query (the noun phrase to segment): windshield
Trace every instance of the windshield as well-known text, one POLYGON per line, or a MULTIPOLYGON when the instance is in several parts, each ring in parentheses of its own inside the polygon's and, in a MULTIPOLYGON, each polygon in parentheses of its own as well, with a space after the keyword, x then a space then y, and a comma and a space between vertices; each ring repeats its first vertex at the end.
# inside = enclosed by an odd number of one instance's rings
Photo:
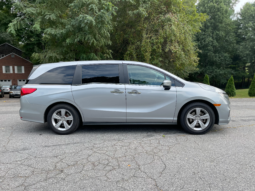
POLYGON ((18 86, 14 89, 21 89, 22 87, 23 86, 18 86))
POLYGON ((11 86, 3 86, 3 88, 9 88, 11 86))

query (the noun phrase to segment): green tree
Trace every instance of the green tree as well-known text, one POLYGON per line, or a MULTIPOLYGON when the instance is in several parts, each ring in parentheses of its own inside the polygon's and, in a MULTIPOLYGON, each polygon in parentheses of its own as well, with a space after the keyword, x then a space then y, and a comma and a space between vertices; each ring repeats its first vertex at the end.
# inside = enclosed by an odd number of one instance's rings
POLYGON ((7 29, 9 24, 16 16, 16 15, 11 9, 13 4, 11 0, 1 0, 0 3, 0 44, 7 42, 8 43, 15 45, 17 45, 17 42, 16 42, 14 37, 7 33, 7 29))
POLYGON ((210 85, 209 78, 209 77, 206 73, 203 81, 204 84, 206 84, 210 85))
POLYGON ((239 13, 238 22, 239 27, 238 34, 239 35, 241 40, 240 41, 239 49, 238 50, 241 56, 241 58, 245 61, 243 62, 245 66, 246 67, 243 67, 246 73, 248 71, 248 77, 252 78, 254 73, 255 73, 255 45, 254 47, 255 41, 255 2, 253 3, 246 3, 239 13))
POLYGON ((111 58, 111 52, 107 46, 111 44, 110 37, 110 33, 112 30, 112 15, 115 14, 116 7, 112 3, 105 0, 98 1, 84 0, 42 0, 38 1, 17 1, 14 5, 14 10, 18 13, 22 13, 21 16, 15 18, 9 26, 8 32, 16 36, 18 35, 18 30, 25 29, 27 28, 38 35, 43 34, 42 40, 43 45, 43 49, 33 50, 35 51, 32 55, 32 59, 37 60, 43 63, 48 62, 66 61, 85 60, 94 60, 111 58))
POLYGON ((251 97, 255 97, 255 74, 254 77, 249 88, 248 95, 251 97))
POLYGON ((26 39, 22 41, 24 49, 30 43, 30 51, 34 51, 32 58, 43 63, 48 62, 79 60, 92 60, 111 59, 144 61, 163 68, 176 74, 182 77, 186 77, 192 72, 196 71, 196 67, 198 63, 197 51, 197 47, 194 39, 194 35, 199 32, 203 22, 206 18, 205 14, 196 12, 196 0, 150 0, 146 1, 134 0, 102 0, 98 1, 84 0, 49 0, 31 1, 18 2, 14 4, 14 9, 17 13, 21 13, 9 26, 8 32, 17 37, 20 33, 19 30, 22 30, 20 40, 26 39), (30 32, 37 35, 30 35, 30 32), (42 42, 40 43, 40 34, 42 42))
POLYGON ((236 88, 235 87, 233 75, 232 77, 231 75, 230 79, 229 79, 227 84, 225 90, 229 97, 234 97, 236 94, 236 88))
POLYGON ((114 23, 116 23, 113 33, 111 36, 112 43, 111 48, 113 51, 113 59, 130 60, 147 62, 172 72, 182 77, 187 77, 191 73, 195 71, 198 63, 197 51, 197 47, 194 41, 194 36, 199 30, 206 18, 205 14, 197 13, 195 4, 197 0, 170 0, 151 0, 145 1, 135 0, 133 1, 119 1, 116 5, 118 8, 117 13, 114 17, 114 23))
POLYGON ((200 33, 197 34, 197 40, 199 51, 199 68, 201 73, 206 73, 210 76, 211 80, 211 84, 218 85, 227 82, 227 76, 231 73, 233 73, 233 71, 230 67, 232 60, 233 55, 235 51, 235 44, 234 23, 232 19, 233 13, 233 5, 234 1, 230 0, 200 0, 197 7, 199 13, 205 13, 210 17, 204 22, 200 33))

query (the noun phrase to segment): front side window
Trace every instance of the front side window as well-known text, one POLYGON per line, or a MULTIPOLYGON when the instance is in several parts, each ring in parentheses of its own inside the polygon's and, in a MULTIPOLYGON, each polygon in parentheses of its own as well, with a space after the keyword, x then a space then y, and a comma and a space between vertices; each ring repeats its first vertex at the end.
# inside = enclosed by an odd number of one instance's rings
POLYGON ((119 83, 119 66, 115 64, 101 64, 99 65, 83 65, 82 68, 82 82, 83 84, 92 83, 119 83))
POLYGON ((175 80, 172 78, 168 76, 166 76, 166 80, 170 80, 171 82, 171 86, 177 86, 175 84, 175 80))
POLYGON ((159 86, 162 85, 165 78, 164 74, 161 73, 157 71, 146 67, 134 65, 127 65, 129 79, 129 83, 131 84, 148 85, 155 85, 159 86))
POLYGON ((60 67, 52 69, 48 71, 36 78, 27 82, 27 84, 62 84, 71 85, 73 80, 74 74, 76 67, 77 66, 62 66, 64 67, 60 67))

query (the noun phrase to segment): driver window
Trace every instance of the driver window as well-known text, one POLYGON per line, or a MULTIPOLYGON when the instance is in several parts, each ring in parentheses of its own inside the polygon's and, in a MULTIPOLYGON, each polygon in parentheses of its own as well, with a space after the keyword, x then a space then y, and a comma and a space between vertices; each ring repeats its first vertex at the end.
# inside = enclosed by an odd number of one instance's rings
POLYGON ((127 65, 129 80, 130 84, 150 85, 154 85, 161 86, 165 78, 164 74, 161 73, 157 71, 146 67, 134 65, 127 65))

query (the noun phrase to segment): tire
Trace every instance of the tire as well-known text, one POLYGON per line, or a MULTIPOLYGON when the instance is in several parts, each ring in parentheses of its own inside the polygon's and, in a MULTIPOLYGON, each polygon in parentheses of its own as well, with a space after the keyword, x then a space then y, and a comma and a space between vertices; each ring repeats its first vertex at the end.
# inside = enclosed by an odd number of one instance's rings
POLYGON ((11 94, 10 96, 9 94, 9 98, 12 98, 11 94))
POLYGON ((64 135, 67 134, 74 133, 72 132, 76 131, 80 124, 80 118, 78 113, 76 109, 73 107, 69 105, 65 104, 59 104, 50 109, 47 116, 47 121, 49 125, 53 132, 64 135), (65 118, 69 118, 71 120, 69 120, 65 118), (63 113, 61 112, 64 111, 63 113), (64 112, 64 116, 63 114, 64 112), (54 114, 54 118, 53 116, 54 114), (71 119, 72 117, 72 121, 71 119))
POLYGON ((206 104, 199 102, 195 102, 186 106, 183 110, 180 116, 180 123, 183 129, 187 132, 191 134, 204 134, 208 132, 214 126, 215 120, 215 115, 211 107, 206 104))

